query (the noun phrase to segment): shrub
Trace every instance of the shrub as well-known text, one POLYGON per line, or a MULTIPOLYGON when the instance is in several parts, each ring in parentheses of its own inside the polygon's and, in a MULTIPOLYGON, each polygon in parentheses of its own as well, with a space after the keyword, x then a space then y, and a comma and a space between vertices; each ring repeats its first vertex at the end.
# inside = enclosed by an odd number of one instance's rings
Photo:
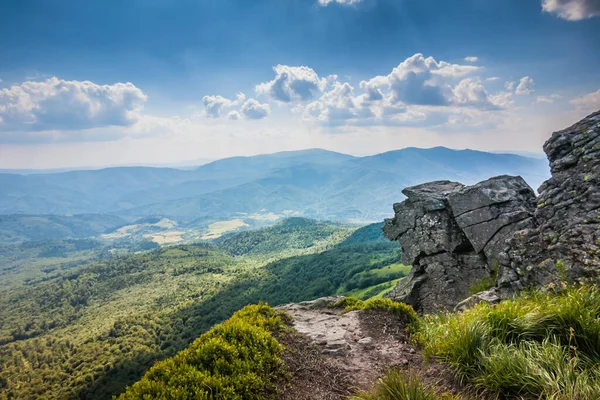
POLYGON ((363 304, 363 301, 358 299, 354 297, 344 297, 333 304, 332 308, 343 308, 347 310, 351 310, 354 309, 360 305, 363 304))
POLYGON ((418 316, 412 307, 406 304, 382 298, 375 298, 364 301, 351 297, 347 297, 340 300, 333 305, 333 307, 339 308, 343 307, 346 312, 357 310, 377 310, 389 312, 396 315, 406 324, 416 324, 418 321, 418 316))
POLYGON ((193 344, 173 357, 158 363, 148 371, 144 377, 119 397, 123 400, 153 398, 170 399, 263 399, 269 393, 274 393, 279 382, 286 378, 285 366, 279 356, 283 348, 270 333, 274 331, 286 329, 286 315, 263 304, 246 307, 235 314, 228 320, 200 336, 193 344))
POLYGON ((453 366, 461 379, 482 391, 508 398, 537 399, 541 398, 564 399, 600 398, 600 291, 594 287, 569 289, 561 293, 532 293, 491 307, 485 303, 459 314, 441 314, 424 318, 419 337, 427 356, 435 356, 453 366))

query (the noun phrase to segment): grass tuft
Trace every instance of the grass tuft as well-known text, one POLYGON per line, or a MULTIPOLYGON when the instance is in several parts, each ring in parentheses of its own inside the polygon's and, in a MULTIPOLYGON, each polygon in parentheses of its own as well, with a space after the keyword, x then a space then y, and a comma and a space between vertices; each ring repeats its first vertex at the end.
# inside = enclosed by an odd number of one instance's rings
POLYGON ((379 379, 375 386, 371 391, 358 394, 350 398, 350 400, 460 400, 460 398, 449 394, 438 394, 423 384, 419 378, 413 375, 406 375, 397 370, 391 370, 387 372, 383 378, 379 379))
POLYGON ((453 366, 460 378, 480 391, 505 398, 534 399, 546 398, 555 399, 585 399, 600 398, 600 290, 595 287, 569 289, 561 293, 532 293, 492 306, 481 304, 462 313, 428 316, 423 319, 418 337, 428 357, 437 357, 453 366))

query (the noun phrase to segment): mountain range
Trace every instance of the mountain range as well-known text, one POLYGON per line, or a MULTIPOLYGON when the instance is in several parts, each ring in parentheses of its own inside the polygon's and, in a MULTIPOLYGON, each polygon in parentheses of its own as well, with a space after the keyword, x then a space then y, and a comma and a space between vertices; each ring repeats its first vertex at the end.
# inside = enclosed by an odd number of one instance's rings
POLYGON ((367 221, 377 221, 390 214, 392 204, 403 198, 401 191, 404 187, 427 181, 444 179, 455 180, 469 184, 500 174, 521 175, 534 189, 550 175, 547 161, 513 154, 499 154, 468 150, 454 150, 442 147, 428 149, 408 148, 365 157, 358 157, 320 149, 284 152, 247 157, 235 157, 218 160, 195 168, 177 169, 173 168, 123 167, 38 174, 0 173, 0 214, 54 215, 107 214, 133 218, 155 215, 167 216, 180 220, 191 220, 201 218, 243 218, 251 214, 300 215, 320 219, 367 221))

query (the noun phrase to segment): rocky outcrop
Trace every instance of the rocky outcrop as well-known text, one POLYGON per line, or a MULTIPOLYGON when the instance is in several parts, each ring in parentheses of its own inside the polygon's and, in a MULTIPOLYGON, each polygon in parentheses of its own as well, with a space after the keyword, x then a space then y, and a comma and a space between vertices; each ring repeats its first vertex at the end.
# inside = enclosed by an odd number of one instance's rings
POLYGON ((562 281, 584 281, 597 278, 600 268, 600 110, 571 127, 554 133, 544 146, 550 164, 552 177, 540 186, 534 218, 535 226, 526 228, 515 233, 501 256, 502 266, 498 280, 498 290, 504 298, 529 287, 555 286, 562 281))
POLYGON ((460 301, 468 297, 474 284, 498 274, 496 286, 492 291, 476 296, 461 304, 463 308, 481 301, 488 301, 509 297, 527 288, 552 287, 564 281, 584 281, 597 278, 600 269, 600 117, 600 110, 567 129, 554 133, 544 146, 551 167, 552 177, 539 187, 539 198, 521 177, 499 176, 469 187, 459 183, 444 181, 427 183, 403 190, 408 200, 394 205, 395 217, 385 221, 384 233, 389 239, 399 241, 404 253, 404 262, 413 266, 409 275, 390 293, 390 297, 413 305, 418 311, 427 312, 452 308, 460 301))
POLYGON ((395 217, 385 221, 384 234, 391 240, 398 240, 403 250, 403 262, 413 266, 410 274, 388 295, 396 300, 406 302, 422 312, 432 312, 442 309, 452 309, 459 301, 468 297, 473 285, 494 274, 499 264, 499 255, 504 248, 504 242, 516 231, 532 225, 532 216, 535 209, 535 194, 521 177, 501 176, 467 187, 457 182, 439 181, 408 188, 403 191, 407 198, 404 202, 394 205, 395 217))

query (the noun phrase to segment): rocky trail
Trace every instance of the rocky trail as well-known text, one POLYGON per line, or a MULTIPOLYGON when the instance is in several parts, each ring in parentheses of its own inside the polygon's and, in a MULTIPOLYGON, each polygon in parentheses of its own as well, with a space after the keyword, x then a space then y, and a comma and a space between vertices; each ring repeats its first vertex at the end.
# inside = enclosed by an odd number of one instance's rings
POLYGON ((346 312, 342 309, 329 307, 339 298, 326 298, 307 302, 286 305, 279 308, 293 317, 293 327, 298 333, 292 338, 283 339, 287 347, 292 349, 286 358, 286 362, 292 363, 292 385, 285 391, 283 399, 299 399, 345 399, 359 391, 369 390, 388 368, 402 369, 421 376, 424 380, 453 392, 455 387, 452 377, 440 365, 424 363, 418 349, 409 343, 405 329, 395 316, 385 311, 356 311, 346 312))

